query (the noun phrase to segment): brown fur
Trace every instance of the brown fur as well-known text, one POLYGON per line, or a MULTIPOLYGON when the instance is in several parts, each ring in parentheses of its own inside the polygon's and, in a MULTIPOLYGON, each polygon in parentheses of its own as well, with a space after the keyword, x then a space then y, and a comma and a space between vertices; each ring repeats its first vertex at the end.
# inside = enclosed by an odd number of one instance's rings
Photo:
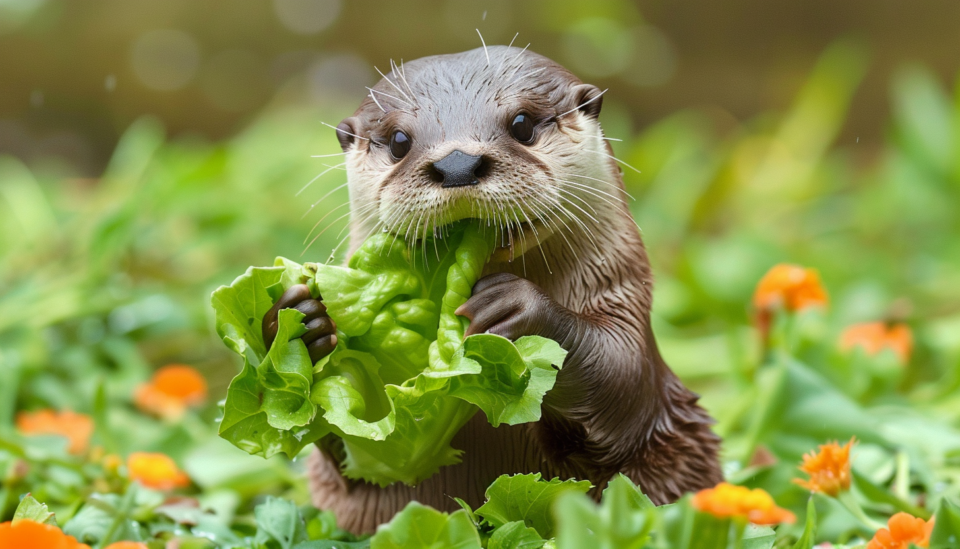
POLYGON ((463 450, 463 460, 414 487, 396 484, 384 488, 345 479, 339 473, 337 443, 327 439, 308 463, 314 505, 335 511, 343 527, 355 532, 371 532, 413 499, 446 511, 458 508, 453 496, 479 506, 486 487, 500 474, 540 472, 546 477, 590 479, 597 495, 615 473, 625 472, 658 504, 673 501, 687 491, 710 487, 722 479, 717 457, 719 439, 710 429, 711 419, 661 359, 650 328, 652 278, 643 243, 625 203, 621 174, 596 120, 600 107, 599 92, 543 56, 502 47, 418 60, 392 72, 377 85, 355 114, 338 128, 347 158, 353 212, 351 239, 354 247, 381 226, 402 235, 423 236, 435 227, 463 217, 483 217, 500 226, 512 225, 517 250, 500 252, 484 274, 511 273, 522 279, 501 276, 505 283, 474 295, 464 312, 475 324, 510 337, 534 333, 555 339, 570 352, 553 390, 545 397, 541 422, 493 429, 479 413, 454 437, 453 447, 463 450), (490 166, 479 185, 449 189, 440 187, 424 167, 456 149, 484 157, 490 166), (536 142, 528 146, 513 141, 505 129, 518 109, 543 120, 536 142), (398 127, 412 135, 415 148, 398 162, 380 145, 398 127), (524 219, 543 219, 539 234, 519 230, 524 219), (479 319, 485 312, 509 302, 522 304, 479 319))

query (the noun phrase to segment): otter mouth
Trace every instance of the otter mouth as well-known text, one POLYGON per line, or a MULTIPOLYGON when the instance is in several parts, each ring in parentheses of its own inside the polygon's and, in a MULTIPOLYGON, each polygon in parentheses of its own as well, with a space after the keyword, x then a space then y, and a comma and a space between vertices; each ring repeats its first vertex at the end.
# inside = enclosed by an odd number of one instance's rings
MULTIPOLYGON (((498 226, 490 220, 475 218, 464 218, 457 221, 472 219, 481 223, 491 230, 496 231, 496 246, 487 263, 510 263, 522 257, 531 250, 545 244, 549 238, 553 236, 554 228, 539 219, 524 220, 518 223, 514 222, 505 226, 498 226)), ((418 235, 414 242, 421 242, 424 237, 418 235)), ((439 233, 443 233, 444 225, 437 228, 439 233)), ((398 236, 404 236, 401 232, 398 236)))

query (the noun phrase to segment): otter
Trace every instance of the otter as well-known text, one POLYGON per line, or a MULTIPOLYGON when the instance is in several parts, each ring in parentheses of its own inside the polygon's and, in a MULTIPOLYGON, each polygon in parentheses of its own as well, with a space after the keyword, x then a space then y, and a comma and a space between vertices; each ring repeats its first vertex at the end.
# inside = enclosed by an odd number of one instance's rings
MULTIPOLYGON (((502 241, 466 303, 456 313, 470 319, 468 334, 488 332, 512 339, 534 334, 556 340, 568 353, 554 387, 544 398, 540 422, 492 428, 480 412, 457 434, 451 445, 463 451, 462 460, 415 486, 395 484, 383 488, 341 476, 339 464, 343 457, 335 439, 321 439, 307 466, 313 504, 334 511, 343 528, 358 534, 371 532, 413 500, 447 511, 458 509, 455 496, 476 507, 483 502, 485 488, 501 474, 541 472, 544 477, 590 479, 595 498, 616 473, 626 473, 657 505, 675 501, 685 492, 713 486, 722 480, 718 457, 720 438, 711 431, 712 419, 661 358, 651 328, 652 274, 640 232, 628 209, 620 168, 598 122, 603 93, 551 60, 526 49, 500 46, 424 58, 392 68, 371 90, 354 114, 335 128, 346 159, 351 212, 350 254, 375 230, 421 239, 462 218, 477 218, 501 230, 502 241)), ((275 336, 278 310, 292 306, 304 313, 307 331, 302 337, 314 362, 329 354, 336 345, 335 323, 327 316, 321 299, 312 299, 306 286, 292 286, 264 318, 263 333, 268 344, 275 336)))

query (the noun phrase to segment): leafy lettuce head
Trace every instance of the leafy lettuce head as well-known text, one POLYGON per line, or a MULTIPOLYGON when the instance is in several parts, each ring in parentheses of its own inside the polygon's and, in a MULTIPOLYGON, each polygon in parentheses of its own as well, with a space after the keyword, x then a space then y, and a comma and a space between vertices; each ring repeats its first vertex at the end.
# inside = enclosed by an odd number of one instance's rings
POLYGON ((251 268, 230 285, 219 288, 213 295, 217 331, 225 344, 243 358, 243 368, 229 386, 219 434, 248 453, 268 457, 281 452, 293 458, 306 446, 325 437, 337 437, 343 441, 345 476, 385 485, 399 481, 412 485, 434 474, 440 466, 458 463, 460 451, 449 446, 454 435, 480 409, 493 426, 538 421, 543 395, 552 388, 566 353, 556 342, 535 335, 512 341, 489 333, 463 337, 469 320, 453 314, 468 298, 494 248, 495 234, 476 223, 460 223, 429 245, 413 248, 398 236, 382 232, 368 239, 350 259, 348 267, 295 263, 279 257, 273 267, 251 268), (314 366, 300 337, 306 331, 299 310, 280 310, 276 342, 267 350, 260 332, 262 318, 287 287, 306 282, 315 296, 320 295, 338 329, 338 348, 314 366))

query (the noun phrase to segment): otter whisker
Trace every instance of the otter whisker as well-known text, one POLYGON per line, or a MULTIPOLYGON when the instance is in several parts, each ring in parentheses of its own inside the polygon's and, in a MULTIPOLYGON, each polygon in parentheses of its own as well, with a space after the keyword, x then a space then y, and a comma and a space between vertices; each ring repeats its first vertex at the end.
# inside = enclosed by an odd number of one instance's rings
MULTIPOLYGON (((412 107, 414 107, 418 104, 410 98, 405 91, 401 88, 383 73, 380 69, 375 66, 375 70, 381 75, 381 77, 397 90, 405 99, 401 101, 407 104, 412 107)), ((392 59, 391 64, 392 66, 392 59)))
MULTIPOLYGON (((306 246, 304 250, 301 254, 302 256, 326 231, 336 223, 341 220, 349 216, 354 212, 348 212, 340 216, 334 220, 330 223, 313 238, 306 246)), ((307 238, 308 240, 313 231, 313 230, 308 234, 307 238)), ((333 210, 323 217, 326 218, 333 210)), ((314 228, 315 229, 317 225, 315 225, 314 228)), ((316 223, 319 224, 320 222, 316 223)))
POLYGON ((322 158, 338 156, 343 156, 349 153, 345 152, 339 152, 341 153, 337 153, 318 155, 312 155, 309 157, 314 158, 322 158))
MULTIPOLYGON (((401 103, 405 103, 405 101, 393 95, 386 93, 382 91, 367 87, 370 93, 371 94, 379 94, 392 99, 401 103)), ((409 111, 403 108, 397 109, 403 112, 409 113, 409 111)), ((377 105, 386 112, 387 112, 380 104, 378 101, 377 105)), ((375 102, 377 100, 374 98, 375 102)), ((373 95, 370 97, 374 97, 373 95)))
POLYGON ((557 115, 551 118, 554 120, 558 119, 566 115, 579 110, 580 108, 597 100, 603 96, 609 89, 609 88, 602 91, 598 94, 588 100, 565 112, 557 115))
MULTIPOLYGON (((336 252, 342 244, 346 238, 350 238, 350 232, 345 236, 342 234, 351 227, 352 222, 356 221, 356 224, 362 225, 378 214, 376 208, 370 209, 368 208, 366 215, 361 219, 352 218, 350 223, 346 224, 337 235, 338 242, 331 252, 327 262, 332 261, 336 252)), ((367 236, 373 232, 371 231, 367 236)))
MULTIPOLYGON (((591 215, 569 198, 561 195, 566 202, 581 212, 597 225, 601 225, 600 221, 592 215, 591 215)), ((577 199, 589 208, 594 211, 594 214, 599 215, 591 204, 578 195, 566 189, 558 188, 561 193, 577 199)))
POLYGON ((540 207, 531 206, 540 220, 547 224, 552 226, 555 230, 563 239, 573 254, 577 252, 557 223, 558 219, 563 224, 567 231, 574 237, 574 233, 562 218, 558 216, 549 216, 544 212, 550 212, 551 208, 535 195, 531 195, 526 197, 535 203, 534 204, 540 207))
POLYGON ((485 53, 487 62, 487 66, 489 66, 490 62, 489 52, 488 52, 486 44, 484 39, 478 28, 476 29, 475 29, 479 36, 485 53))
POLYGON ((610 194, 585 184, 556 178, 550 178, 555 182, 567 184, 576 189, 581 190, 601 200, 614 207, 627 206, 627 202, 621 198, 610 194))
MULTIPOLYGON (((531 44, 532 43, 529 43, 511 60, 510 65, 511 65, 517 61, 526 51, 530 46, 531 44)), ((516 67, 513 74, 515 75, 517 70, 524 65, 521 64, 516 67)))
POLYGON ((360 136, 342 129, 338 127, 331 125, 325 122, 321 121, 320 123, 339 132, 364 140, 369 141, 369 138, 360 136))
MULTIPOLYGON (((579 195, 570 190, 563 187, 558 186, 557 191, 561 193, 572 197, 578 200, 593 212, 594 215, 600 215, 597 211, 593 204, 592 204, 579 195)), ((599 223, 596 219, 591 216, 591 219, 596 222, 599 223)))
MULTIPOLYGON (((527 272, 525 260, 526 254, 524 253, 527 248, 525 232, 522 229, 522 224, 516 211, 520 209, 526 218, 526 215, 519 203, 511 197, 505 197, 509 204, 516 207, 510 207, 511 212, 517 224, 517 231, 520 239, 521 247, 521 260, 524 277, 527 277, 527 272)), ((533 229, 532 223, 528 220, 528 225, 533 229)), ((549 272, 549 265, 546 266, 549 272)), ((536 234, 536 230, 534 228, 534 234, 536 234)), ((544 260, 546 261, 545 255, 544 260)))
POLYGON ((311 180, 302 188, 294 196, 298 196, 305 190, 313 183, 321 177, 327 173, 335 169, 341 169, 347 163, 346 162, 333 166, 324 164, 327 168, 311 180))
POLYGON ((373 92, 372 88, 368 94, 369 96, 374 102, 381 110, 383 113, 387 113, 387 110, 381 105, 373 92))
POLYGON ((300 219, 302 219, 308 215, 312 210, 314 208, 333 193, 341 189, 349 184, 349 181, 348 181, 334 188, 329 191, 318 200, 311 204, 307 210, 300 219))
POLYGON ((622 142, 623 140, 618 138, 614 138, 602 136, 588 135, 585 137, 599 139, 605 141, 622 142))
MULTIPOLYGON (((328 264, 334 259, 336 253, 340 247, 350 236, 349 232, 333 249, 326 262, 328 264)), ((378 222, 371 227, 371 228, 363 238, 364 241, 371 236, 379 227, 381 223, 379 220, 378 222)), ((369 216, 363 220, 365 221, 368 220, 369 216)))
MULTIPOLYGON (((329 216, 335 211, 350 203, 348 201, 331 210, 320 219, 312 228, 304 240, 304 244, 313 234, 314 230, 329 216)), ((323 230, 313 239, 314 241, 331 226, 351 214, 351 212, 347 212, 329 223, 323 230)), ((365 210, 371 206, 368 204, 356 209, 354 213, 356 216, 367 212, 365 210)))
POLYGON ((642 173, 641 171, 631 165, 620 159, 612 155, 597 150, 593 150, 585 147, 583 150, 589 152, 595 153, 608 158, 612 159, 621 164, 633 170, 638 174, 642 173))
POLYGON ((599 246, 595 238, 592 228, 589 226, 575 214, 567 209, 563 204, 564 203, 570 204, 580 209, 575 203, 562 196, 558 196, 558 209, 571 220, 575 222, 581 229, 593 246, 598 255, 602 255, 600 251, 599 246))
POLYGON ((636 201, 636 198, 628 192, 621 186, 609 181, 585 175, 579 174, 569 173, 568 176, 573 177, 578 177, 587 179, 610 186, 614 189, 621 192, 625 195, 631 200, 636 201))
MULTIPOLYGON (((402 81, 410 95, 415 95, 407 80, 405 76, 405 71, 403 66, 403 62, 402 58, 399 68, 392 58, 388 61, 390 62, 391 69, 395 74, 399 75, 400 81, 402 81)), ((414 99, 414 106, 419 108, 419 103, 414 99)), ((409 95, 405 94, 404 95, 409 98, 409 95)))
POLYGON ((328 211, 321 219, 317 221, 311 229, 304 241, 305 243, 312 235, 314 230, 329 216, 334 212, 344 207, 350 205, 350 201, 348 200, 344 202, 328 211))
POLYGON ((526 213, 526 209, 531 209, 529 205, 521 198, 518 199, 518 206, 526 219, 528 224, 532 231, 537 242, 537 245, 544 260, 545 265, 549 274, 553 274, 552 270, 543 248, 539 233, 534 223, 526 213), (526 205, 526 208, 522 207, 526 205))

